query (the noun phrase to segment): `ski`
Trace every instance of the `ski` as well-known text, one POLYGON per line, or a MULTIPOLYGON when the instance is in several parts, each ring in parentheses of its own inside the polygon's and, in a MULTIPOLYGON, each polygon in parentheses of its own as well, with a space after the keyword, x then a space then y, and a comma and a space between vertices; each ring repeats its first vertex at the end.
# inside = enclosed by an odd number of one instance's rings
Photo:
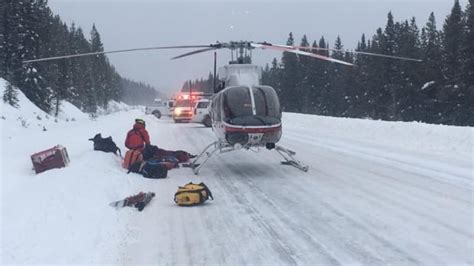
POLYGON ((141 211, 145 208, 155 195, 155 193, 153 192, 140 192, 139 194, 127 197, 127 198, 117 201, 111 202, 109 205, 116 208, 117 209, 122 208, 127 206, 130 207, 134 207, 141 211))

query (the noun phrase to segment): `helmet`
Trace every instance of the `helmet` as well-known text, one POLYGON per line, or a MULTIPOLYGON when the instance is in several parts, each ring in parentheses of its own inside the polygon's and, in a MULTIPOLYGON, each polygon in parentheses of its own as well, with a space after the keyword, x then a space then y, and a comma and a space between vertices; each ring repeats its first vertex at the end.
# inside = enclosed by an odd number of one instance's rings
POLYGON ((143 124, 145 127, 145 121, 142 119, 137 118, 136 120, 135 118, 135 122, 138 123, 143 124))

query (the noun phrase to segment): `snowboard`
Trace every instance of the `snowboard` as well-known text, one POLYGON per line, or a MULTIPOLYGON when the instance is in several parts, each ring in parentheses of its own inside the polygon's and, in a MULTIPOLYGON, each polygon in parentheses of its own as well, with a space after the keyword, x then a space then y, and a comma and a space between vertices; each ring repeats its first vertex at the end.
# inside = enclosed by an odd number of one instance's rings
POLYGON ((124 199, 118 201, 112 202, 109 205, 118 209, 121 208, 128 206, 129 207, 134 207, 141 211, 145 208, 155 195, 155 193, 153 192, 140 192, 140 193, 136 195, 130 196, 124 199))

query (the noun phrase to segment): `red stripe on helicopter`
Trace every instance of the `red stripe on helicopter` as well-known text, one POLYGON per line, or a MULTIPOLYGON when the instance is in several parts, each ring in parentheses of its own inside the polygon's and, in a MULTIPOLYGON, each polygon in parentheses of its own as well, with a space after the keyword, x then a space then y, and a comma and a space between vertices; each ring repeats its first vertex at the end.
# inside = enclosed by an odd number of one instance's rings
POLYGON ((235 127, 227 126, 227 124, 224 128, 225 132, 235 132, 254 133, 263 133, 280 131, 281 129, 281 125, 279 125, 275 127, 235 127))

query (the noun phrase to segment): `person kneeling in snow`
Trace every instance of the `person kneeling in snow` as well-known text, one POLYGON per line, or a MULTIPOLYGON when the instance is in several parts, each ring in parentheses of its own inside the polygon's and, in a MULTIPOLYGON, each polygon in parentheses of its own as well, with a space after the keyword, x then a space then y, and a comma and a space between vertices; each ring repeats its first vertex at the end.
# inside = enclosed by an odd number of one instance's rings
POLYGON ((125 145, 128 149, 132 150, 136 150, 140 152, 143 152, 145 145, 150 145, 150 140, 149 135, 146 129, 145 121, 141 119, 135 119, 135 123, 133 127, 129 132, 128 130, 127 136, 125 141, 125 145))

